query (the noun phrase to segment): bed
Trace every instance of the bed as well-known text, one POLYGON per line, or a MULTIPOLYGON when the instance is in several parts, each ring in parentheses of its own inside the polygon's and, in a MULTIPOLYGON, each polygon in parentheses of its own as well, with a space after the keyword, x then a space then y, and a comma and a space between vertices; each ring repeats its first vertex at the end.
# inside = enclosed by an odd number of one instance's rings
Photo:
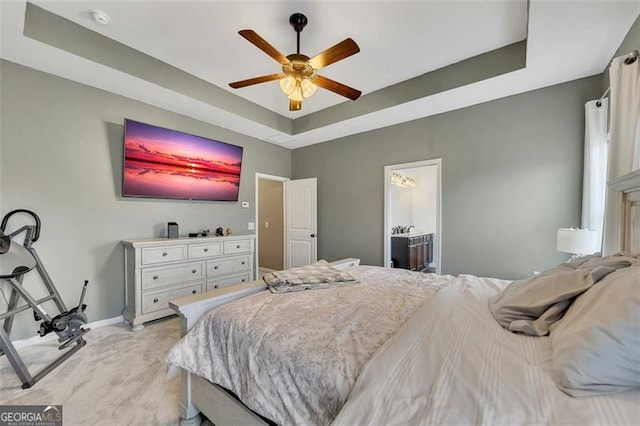
MULTIPOLYGON (((560 319, 549 336, 534 337, 506 331, 487 308, 488 303, 509 287, 509 281, 463 275, 456 278, 359 266, 357 259, 347 259, 330 264, 334 268, 352 273, 359 282, 349 286, 281 295, 269 294, 262 280, 173 301, 169 304, 180 314, 183 338, 168 358, 170 365, 182 375, 182 423, 198 424, 200 411, 215 424, 446 424, 520 424, 525 423, 634 424, 640 416, 640 390, 630 387, 616 393, 570 396, 574 390, 561 389, 558 381, 556 352, 569 337, 555 342, 553 336, 578 335, 560 319), (311 341, 318 341, 315 351, 324 352, 329 366, 299 353, 306 344, 300 338, 303 322, 319 333, 325 322, 304 313, 259 327, 263 313, 279 309, 270 296, 278 296, 286 310, 305 312, 303 304, 312 304, 311 297, 322 297, 322 313, 328 309, 332 318, 343 310, 335 308, 347 298, 370 308, 369 312, 350 311, 355 319, 348 327, 336 330, 336 342, 326 341, 311 333, 311 341), (380 299, 400 308, 400 314, 387 312, 375 321, 376 302, 362 303, 381 290, 380 278, 398 282, 380 299), (231 327, 220 314, 225 311, 250 312, 244 331, 231 327), (261 340, 276 328, 287 329, 288 337, 269 345, 261 340), (263 352, 265 347, 288 357, 287 364, 263 352), (208 342, 230 328, 232 340, 208 342), (218 362, 207 366, 201 360, 217 351, 218 362), (225 353, 230 346, 240 347, 247 355, 225 353), (253 369, 246 378, 239 378, 232 375, 253 369), (308 380, 298 368, 312 371, 308 380), (272 358, 271 364, 256 362, 272 358), (212 370, 223 371, 214 378, 212 370), (363 328, 366 339, 357 333, 363 328)), ((636 172, 610 183, 611 188, 621 193, 622 212, 620 233, 610 237, 621 250, 637 253, 640 246, 640 172, 636 172)), ((579 319, 582 310, 599 304, 591 300, 580 305, 580 295, 570 307, 579 319)), ((636 359, 631 359, 631 379, 640 369, 636 359)), ((631 309, 632 323, 637 326, 640 309, 631 309)))

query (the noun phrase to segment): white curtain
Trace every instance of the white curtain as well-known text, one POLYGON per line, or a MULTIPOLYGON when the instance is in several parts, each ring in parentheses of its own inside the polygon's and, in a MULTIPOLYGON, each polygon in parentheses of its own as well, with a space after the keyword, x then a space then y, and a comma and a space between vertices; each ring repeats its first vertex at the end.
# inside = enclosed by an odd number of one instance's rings
POLYGON ((583 190, 582 209, 582 228, 596 231, 596 239, 599 244, 598 252, 601 248, 604 222, 607 173, 608 147, 607 125, 608 119, 608 100, 604 99, 600 101, 590 101, 585 104, 585 136, 583 190))
MULTIPOLYGON (((626 57, 618 57, 613 60, 609 69, 611 87, 610 98, 611 125, 608 170, 607 176, 609 180, 615 179, 632 171, 639 168, 640 164, 640 68, 640 59, 630 64, 624 64, 626 57)), ((608 255, 616 252, 620 249, 621 234, 621 194, 614 191, 607 191, 605 217, 604 238, 605 242, 603 254, 608 255)))

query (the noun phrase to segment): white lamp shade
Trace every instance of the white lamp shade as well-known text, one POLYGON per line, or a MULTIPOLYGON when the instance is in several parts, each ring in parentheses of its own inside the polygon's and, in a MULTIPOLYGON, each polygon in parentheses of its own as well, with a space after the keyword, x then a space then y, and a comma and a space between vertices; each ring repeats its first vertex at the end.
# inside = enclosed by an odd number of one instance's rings
POLYGON ((557 251, 581 255, 584 254, 590 254, 599 251, 599 243, 597 240, 597 232, 592 230, 571 228, 559 228, 557 232, 557 251))

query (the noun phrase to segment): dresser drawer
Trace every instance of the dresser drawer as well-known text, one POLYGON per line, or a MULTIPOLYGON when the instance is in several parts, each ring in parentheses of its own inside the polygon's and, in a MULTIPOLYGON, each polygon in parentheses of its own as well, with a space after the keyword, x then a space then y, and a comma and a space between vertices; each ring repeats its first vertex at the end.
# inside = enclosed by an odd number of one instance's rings
POLYGON ((253 252, 253 239, 249 240, 225 241, 224 244, 224 254, 232 254, 248 252, 253 252))
POLYGON ((236 234, 232 236, 211 236, 199 238, 180 238, 176 239, 158 238, 148 238, 122 241, 124 248, 125 292, 125 308, 123 315, 126 321, 131 324, 133 330, 139 330, 144 327, 144 323, 173 314, 175 312, 167 305, 170 300, 203 292, 209 287, 221 287, 253 280, 255 263, 255 250, 254 235, 236 234))
POLYGON ((146 290, 158 288, 178 283, 204 279, 205 275, 204 262, 196 262, 171 266, 148 268, 142 269, 142 289, 146 290))
POLYGON ((221 242, 214 242, 216 243, 198 244, 190 244, 188 247, 188 257, 191 259, 211 257, 215 256, 219 256, 223 254, 223 246, 221 242))
POLYGON ((167 247, 151 248, 145 248, 141 249, 141 261, 142 265, 156 264, 168 262, 178 261, 186 259, 186 246, 165 246, 167 247))
POLYGON ((234 275, 218 279, 207 280, 207 291, 225 287, 232 285, 239 284, 251 281, 251 273, 249 273, 234 275))
POLYGON ((226 258, 211 260, 207 261, 207 276, 212 277, 229 274, 251 271, 250 256, 238 256, 231 258, 226 258))
POLYGON ((146 314, 168 308, 168 303, 170 300, 195 294, 202 293, 203 282, 199 282, 191 285, 160 292, 145 292, 142 296, 142 314, 146 314))

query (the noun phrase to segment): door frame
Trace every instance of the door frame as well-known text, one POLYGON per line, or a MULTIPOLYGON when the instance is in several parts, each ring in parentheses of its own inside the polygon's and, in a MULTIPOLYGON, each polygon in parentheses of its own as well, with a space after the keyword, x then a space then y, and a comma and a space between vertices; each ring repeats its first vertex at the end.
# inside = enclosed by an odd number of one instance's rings
POLYGON ((383 232, 384 262, 384 267, 390 267, 391 261, 391 232, 389 220, 391 207, 389 194, 391 189, 389 185, 392 171, 415 168, 430 166, 436 166, 437 187, 436 196, 437 200, 436 219, 436 234, 435 238, 437 254, 436 273, 441 274, 442 239, 442 158, 432 159, 400 164, 396 164, 384 166, 384 228, 383 232))
MULTIPOLYGON (((283 182, 291 180, 291 178, 255 172, 255 200, 254 204, 255 208, 255 260, 254 264, 255 268, 254 275, 256 279, 259 279, 259 228, 259 180, 262 179, 283 182)), ((283 227, 283 256, 284 257, 286 241, 284 237, 285 230, 283 227)), ((286 205, 285 201, 284 190, 282 202, 283 204, 283 214, 285 214, 286 205)), ((285 259, 283 258, 283 268, 285 259)))

